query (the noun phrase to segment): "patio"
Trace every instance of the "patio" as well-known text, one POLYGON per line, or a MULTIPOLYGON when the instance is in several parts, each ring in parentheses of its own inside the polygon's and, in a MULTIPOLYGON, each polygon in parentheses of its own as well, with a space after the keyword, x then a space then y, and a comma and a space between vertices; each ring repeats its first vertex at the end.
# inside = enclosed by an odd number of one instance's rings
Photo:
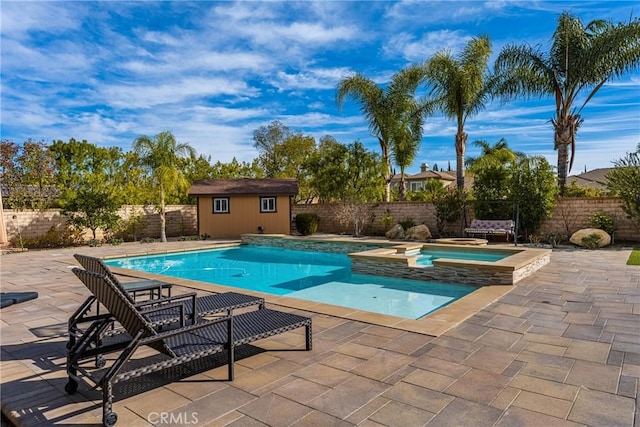
MULTIPOLYGON (((239 426, 459 426, 472 424, 476 426, 640 426, 637 389, 640 376, 640 268, 624 265, 630 250, 554 250, 549 263, 534 275, 521 280, 508 294, 437 338, 415 332, 299 310, 313 318, 313 352, 289 351, 303 342, 291 332, 246 346, 236 362, 236 380, 223 381, 227 367, 203 368, 193 375, 169 380, 157 377, 130 382, 133 387, 117 391, 114 406, 121 426, 176 425, 239 426)), ((38 291, 39 298, 0 310, 2 412, 17 426, 64 425, 98 425, 101 421, 101 395, 82 384, 75 396, 65 394, 65 327, 69 316, 89 293, 71 272, 74 252, 100 256, 210 246, 212 241, 193 241, 46 250, 0 256, 2 292, 38 291)))

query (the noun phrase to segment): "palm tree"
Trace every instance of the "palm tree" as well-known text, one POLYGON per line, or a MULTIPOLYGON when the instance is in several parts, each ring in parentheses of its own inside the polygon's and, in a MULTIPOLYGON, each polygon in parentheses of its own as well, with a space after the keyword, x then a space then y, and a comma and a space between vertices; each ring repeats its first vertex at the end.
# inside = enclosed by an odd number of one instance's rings
POLYGON ((558 18, 558 25, 553 35, 551 50, 547 54, 526 44, 505 46, 495 62, 495 72, 498 79, 497 92, 505 101, 520 95, 529 96, 555 96, 555 117, 551 120, 554 130, 554 147, 558 152, 557 169, 560 192, 564 192, 567 176, 572 167, 575 153, 575 139, 577 131, 583 121, 581 114, 583 109, 605 83, 640 65, 640 20, 636 19, 626 23, 613 24, 612 22, 597 20, 584 25, 580 19, 565 12, 558 18), (582 104, 575 108, 574 103, 583 92, 586 96, 582 104))
POLYGON ((418 149, 421 138, 421 129, 418 133, 415 126, 418 120, 421 128, 422 122, 422 115, 426 110, 418 105, 414 97, 415 91, 423 81, 424 77, 423 71, 420 67, 410 66, 393 75, 390 83, 384 88, 380 87, 373 81, 360 74, 354 74, 343 79, 338 83, 336 91, 336 103, 340 109, 346 97, 350 97, 359 104, 372 133, 378 140, 381 148, 383 160, 386 166, 386 172, 384 177, 385 187, 385 201, 390 201, 390 183, 393 175, 392 171, 391 154, 393 145, 397 141, 399 150, 395 150, 396 160, 400 159, 402 170, 412 162, 418 149))
POLYGON ((152 138, 145 136, 141 136, 135 139, 132 148, 134 152, 140 156, 140 160, 142 164, 150 169, 152 179, 159 192, 160 221, 161 229, 161 242, 167 242, 166 231, 165 204, 166 196, 173 191, 185 190, 188 186, 188 182, 179 168, 179 157, 195 156, 195 149, 186 143, 178 143, 173 134, 169 131, 163 131, 152 138))
POLYGON ((458 58, 453 57, 450 51, 446 50, 438 52, 426 62, 425 67, 431 100, 427 102, 450 119, 455 119, 457 123, 457 130, 455 138, 456 158, 456 176, 458 189, 464 188, 464 159, 468 134, 464 130, 466 120, 483 109, 490 96, 490 78, 487 72, 487 66, 491 49, 491 44, 487 35, 471 39, 458 58))
POLYGON ((477 157, 468 157, 465 161, 465 167, 468 169, 481 168, 484 166, 489 166, 495 164, 503 165, 504 164, 513 163, 517 158, 526 157, 525 153, 511 150, 508 146, 507 142, 503 137, 491 146, 486 140, 477 140, 473 142, 474 146, 481 148, 481 154, 477 157))

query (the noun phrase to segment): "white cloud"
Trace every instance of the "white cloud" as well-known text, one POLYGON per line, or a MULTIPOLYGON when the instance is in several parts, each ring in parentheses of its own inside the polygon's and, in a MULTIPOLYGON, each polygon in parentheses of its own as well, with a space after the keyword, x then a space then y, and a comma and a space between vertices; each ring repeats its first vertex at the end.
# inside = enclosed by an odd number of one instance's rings
POLYGON ((438 51, 445 50, 450 50, 455 56, 461 51, 472 37, 459 30, 454 31, 448 30, 442 30, 425 33, 419 36, 407 33, 400 33, 391 37, 384 47, 384 51, 388 56, 393 57, 400 56, 410 62, 421 62, 426 60, 438 51))
POLYGON ((258 90, 250 87, 243 81, 218 78, 199 78, 184 78, 178 81, 163 83, 159 85, 107 85, 100 88, 100 97, 110 105, 122 108, 149 108, 164 104, 177 104, 208 96, 227 95, 234 97, 252 97, 258 95, 258 90))
POLYGON ((312 68, 299 71, 298 73, 292 74, 281 71, 277 72, 274 80, 270 81, 271 84, 281 90, 310 89, 333 89, 341 78, 350 74, 350 70, 344 67, 327 69, 319 68, 312 68))

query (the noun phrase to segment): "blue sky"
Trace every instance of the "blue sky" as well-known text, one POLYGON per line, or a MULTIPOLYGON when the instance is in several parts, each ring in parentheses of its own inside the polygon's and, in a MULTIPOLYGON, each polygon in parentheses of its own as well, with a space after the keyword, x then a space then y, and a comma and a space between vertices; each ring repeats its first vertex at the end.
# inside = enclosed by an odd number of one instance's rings
MULTIPOLYGON (((340 112, 335 103, 335 86, 340 79, 357 71, 382 84, 405 65, 424 61, 439 49, 448 48, 456 55, 471 37, 488 34, 493 44, 493 59, 506 43, 540 45, 546 52, 560 12, 566 9, 586 22, 596 18, 620 22, 638 16, 638 4, 630 1, 482 1, 208 2, 87 1, 35 2, 1 1, 1 137, 20 143, 29 138, 50 143, 54 140, 85 139, 99 146, 118 146, 128 152, 135 137, 171 130, 179 141, 191 144, 199 154, 210 155, 213 162, 250 161, 256 157, 252 131, 277 119, 296 131, 319 138, 327 133, 346 145, 359 138, 369 149, 379 152, 378 142, 370 134, 356 104, 348 101, 340 112)), ((606 85, 583 111, 584 122, 579 130, 573 175, 587 169, 610 166, 640 143, 640 73, 636 71, 606 85)), ((513 149, 546 157, 556 165, 551 120, 554 108, 551 98, 503 104, 496 100, 466 124, 470 143, 480 138, 492 143, 504 137, 513 149)), ((455 166, 455 123, 437 115, 426 120, 420 152, 408 173, 418 172, 421 163, 455 166)), ((477 155, 478 150, 469 143, 467 155, 477 155)))

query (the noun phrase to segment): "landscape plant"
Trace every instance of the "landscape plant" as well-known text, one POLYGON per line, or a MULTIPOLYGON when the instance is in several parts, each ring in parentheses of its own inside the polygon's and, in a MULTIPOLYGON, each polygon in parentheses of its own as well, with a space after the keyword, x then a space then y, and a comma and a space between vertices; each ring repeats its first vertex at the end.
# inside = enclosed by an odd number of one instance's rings
POLYGON ((340 110, 348 96, 358 104, 373 136, 377 138, 382 152, 382 160, 385 167, 383 175, 384 187, 384 201, 389 202, 391 198, 391 180, 393 176, 392 161, 392 154, 394 149, 401 168, 408 166, 408 160, 415 155, 420 140, 416 138, 421 131, 421 122, 422 118, 417 111, 419 108, 413 99, 415 91, 423 81, 424 75, 420 67, 410 66, 393 75, 390 82, 384 87, 380 86, 374 81, 359 73, 346 77, 339 81, 336 88, 336 104, 340 110), (393 143, 399 144, 393 149, 393 143))
POLYGON ((324 136, 321 140, 317 150, 305 162, 303 166, 309 177, 309 184, 320 203, 341 202, 376 202, 382 200, 383 195, 382 176, 385 170, 378 154, 369 150, 359 141, 346 145, 340 143, 330 136, 324 136))
POLYGON ((519 213, 519 231, 523 232, 525 236, 537 233, 545 219, 551 215, 556 202, 557 187, 555 183, 555 177, 551 166, 545 158, 536 156, 517 159, 511 172, 510 186, 511 200, 519 213))
POLYGON ((173 134, 168 131, 164 131, 153 137, 141 136, 135 139, 133 143, 133 151, 140 156, 140 163, 149 170, 156 191, 157 201, 159 209, 161 242, 167 242, 166 231, 166 212, 165 207, 167 194, 173 192, 186 193, 190 184, 179 167, 179 157, 195 156, 195 151, 188 143, 178 143, 173 134))
POLYGON ((319 220, 317 213, 298 213, 295 218, 296 229, 301 235, 306 236, 311 235, 317 232, 319 220))
POLYGON ((504 46, 494 64, 496 80, 494 92, 506 101, 521 96, 547 96, 555 98, 555 114, 551 120, 554 130, 554 148, 558 151, 557 176, 560 194, 564 194, 568 172, 572 169, 576 146, 576 134, 583 121, 582 110, 604 85, 611 80, 637 68, 640 62, 640 19, 631 19, 626 23, 617 23, 601 20, 594 20, 585 25, 580 19, 564 11, 559 18, 548 54, 528 44, 504 46))
POLYGON ((600 211, 596 211, 591 215, 590 220, 590 224, 594 227, 602 230, 608 233, 612 238, 616 228, 615 225, 614 217, 606 212, 600 211))
POLYGON ((390 229, 393 224, 395 219, 393 215, 391 213, 389 209, 387 209, 384 216, 380 219, 381 223, 383 226, 385 231, 390 229))
POLYGON ((298 183, 298 193, 294 198, 293 203, 311 203, 315 195, 310 187, 308 174, 303 165, 316 150, 316 144, 313 136, 303 134, 292 130, 276 119, 267 126, 263 126, 254 131, 254 147, 258 150, 259 154, 257 161, 263 170, 265 178, 295 178, 298 183))
POLYGON ((97 240, 96 233, 98 228, 108 231, 114 231, 117 227, 120 218, 117 213, 120 206, 115 197, 106 190, 88 185, 82 188, 77 189, 73 196, 63 199, 61 203, 61 214, 67 216, 68 222, 80 231, 88 227, 92 232, 92 239, 97 240))
POLYGON ((622 209, 630 220, 640 229, 640 142, 634 152, 627 153, 626 156, 614 162, 615 167, 606 174, 608 189, 622 199, 622 209))
POLYGON ((447 229, 455 223, 460 221, 464 213, 467 202, 468 194, 463 190, 455 188, 455 190, 447 191, 437 196, 433 201, 436 211, 436 221, 439 235, 443 235, 447 229))
POLYGON ((490 75, 487 71, 488 60, 492 51, 489 37, 485 35, 471 39, 458 57, 454 57, 449 50, 443 50, 438 52, 424 64, 429 99, 426 103, 425 110, 430 111, 440 111, 448 118, 455 120, 457 129, 455 137, 456 165, 456 180, 458 189, 464 189, 464 161, 468 135, 465 131, 465 125, 468 118, 474 116, 484 108, 491 95, 490 75))
POLYGON ((600 243, 602 239, 599 235, 595 234, 590 234, 586 236, 584 236, 581 240, 581 241, 585 247, 592 250, 598 248, 600 243))

